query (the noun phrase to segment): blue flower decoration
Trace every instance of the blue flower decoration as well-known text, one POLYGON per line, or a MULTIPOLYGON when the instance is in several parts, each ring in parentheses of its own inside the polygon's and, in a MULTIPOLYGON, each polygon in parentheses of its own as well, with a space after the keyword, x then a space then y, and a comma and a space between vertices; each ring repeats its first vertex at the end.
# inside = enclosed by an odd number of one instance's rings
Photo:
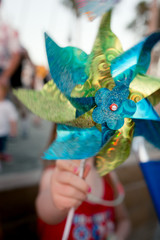
POLYGON ((129 118, 135 113, 136 109, 136 104, 132 100, 128 100, 129 90, 126 86, 123 85, 114 87, 112 91, 111 91, 106 88, 102 88, 98 90, 95 96, 95 101, 97 105, 97 106, 94 110, 92 115, 93 119, 96 123, 102 124, 106 122, 108 127, 111 129, 115 130, 119 129, 123 126, 124 122, 124 118, 129 118))

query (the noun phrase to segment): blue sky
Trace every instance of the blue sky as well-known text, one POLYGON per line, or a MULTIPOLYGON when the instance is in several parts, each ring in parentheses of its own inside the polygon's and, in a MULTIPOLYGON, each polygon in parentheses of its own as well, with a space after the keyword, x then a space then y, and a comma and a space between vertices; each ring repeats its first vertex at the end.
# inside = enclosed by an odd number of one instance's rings
MULTIPOLYGON (((21 41, 28 51, 34 63, 39 64, 45 64, 47 67, 47 61, 45 52, 44 41, 44 32, 46 31, 59 45, 64 46, 68 45, 68 38, 70 32, 72 36, 72 40, 71 44, 75 46, 79 47, 88 53, 90 52, 96 35, 100 19, 98 18, 92 22, 89 22, 86 16, 82 16, 78 22, 72 13, 69 9, 65 7, 61 4, 62 0, 3 0, 3 4, 2 13, 3 17, 15 28, 19 31, 21 41)), ((113 12, 112 21, 112 30, 117 34, 121 41, 124 49, 126 49, 134 44, 139 40, 138 37, 131 32, 125 29, 126 25, 134 18, 135 14, 134 10, 136 5, 140 0, 122 0, 115 8, 113 12)))

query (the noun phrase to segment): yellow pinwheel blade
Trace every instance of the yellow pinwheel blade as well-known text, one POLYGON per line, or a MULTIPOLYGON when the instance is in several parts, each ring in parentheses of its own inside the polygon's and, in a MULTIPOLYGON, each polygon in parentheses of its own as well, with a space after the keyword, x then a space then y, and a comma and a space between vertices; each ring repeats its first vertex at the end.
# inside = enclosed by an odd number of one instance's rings
POLYGON ((160 89, 158 90, 148 97, 148 99, 153 106, 156 106, 159 102, 160 104, 160 89))
POLYGON ((160 89, 160 79, 147 75, 143 74, 138 74, 131 83, 129 87, 130 92, 129 99, 133 100, 134 102, 138 102, 144 98, 151 96, 152 96, 152 94, 156 92, 156 91, 160 89))
POLYGON ((116 36, 111 30, 110 27, 110 23, 111 13, 109 12, 105 14, 104 13, 100 26, 93 48, 90 55, 89 55, 85 71, 88 76, 88 78, 84 84, 82 85, 78 85, 72 90, 71 97, 91 97, 95 96, 95 93, 101 88, 107 88, 111 91, 115 85, 115 83, 111 75, 110 71, 110 67, 111 61, 121 53, 123 52, 121 44, 119 40, 116 36))
POLYGON ((99 173, 102 176, 108 173, 113 170, 125 161, 128 157, 130 153, 131 144, 133 136, 134 128, 134 122, 130 119, 126 118, 123 127, 115 132, 115 133, 111 139, 105 144, 96 157, 96 166, 99 173))

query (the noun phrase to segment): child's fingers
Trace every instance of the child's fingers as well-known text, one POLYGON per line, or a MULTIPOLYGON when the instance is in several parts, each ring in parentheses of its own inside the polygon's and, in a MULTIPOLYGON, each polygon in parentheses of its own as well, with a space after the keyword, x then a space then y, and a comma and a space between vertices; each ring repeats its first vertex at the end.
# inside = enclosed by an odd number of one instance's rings
POLYGON ((67 171, 72 172, 76 174, 78 172, 78 168, 79 166, 77 162, 78 161, 70 160, 57 160, 56 162, 56 166, 57 166, 59 170, 63 171, 67 171))
MULTIPOLYGON (((67 171, 72 172, 77 175, 79 174, 79 169, 80 161, 82 160, 59 160, 56 162, 56 166, 60 169, 59 170, 63 171, 67 171)), ((84 171, 83 178, 84 180, 87 176, 91 168, 90 164, 88 163, 86 163, 85 166, 84 171)))
POLYGON ((76 208, 81 205, 82 202, 76 199, 74 199, 62 196, 55 196, 55 203, 56 207, 60 210, 63 210, 68 209, 68 210, 73 207, 76 208))
POLYGON ((91 169, 91 165, 88 163, 86 163, 84 171, 83 178, 84 180, 86 178, 88 174, 91 169))
POLYGON ((86 198, 87 194, 83 193, 85 192, 80 191, 76 188, 69 185, 59 184, 57 184, 56 189, 57 187, 57 192, 56 190, 57 194, 58 194, 65 197, 76 199, 80 201, 84 201, 86 198))
POLYGON ((80 191, 81 191, 86 194, 88 191, 89 187, 87 183, 82 179, 78 176, 72 173, 64 171, 62 171, 61 174, 58 175, 57 178, 58 181, 63 184, 67 184, 75 188, 76 188, 80 191))

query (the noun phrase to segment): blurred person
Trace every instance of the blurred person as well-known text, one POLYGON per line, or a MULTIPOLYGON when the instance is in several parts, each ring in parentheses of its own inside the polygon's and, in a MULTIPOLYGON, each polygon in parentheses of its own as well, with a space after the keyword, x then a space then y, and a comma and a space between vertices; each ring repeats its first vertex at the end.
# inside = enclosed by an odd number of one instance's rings
POLYGON ((50 73, 49 73, 44 77, 43 82, 45 84, 49 82, 47 81, 50 81, 52 79, 50 73))
POLYGON ((4 86, 0 85, 0 160, 3 161, 7 161, 11 160, 11 156, 5 153, 6 149, 7 141, 9 136, 14 137, 16 136, 17 132, 17 112, 13 104, 7 99, 6 100, 7 91, 7 87, 3 85, 4 86))
MULTIPOLYGON (((43 66, 36 66, 36 73, 34 81, 34 89, 38 90, 38 91, 42 89, 44 84, 46 83, 48 74, 48 70, 43 66)), ((51 79, 52 78, 48 79, 51 80, 51 79)))
POLYGON ((14 72, 11 77, 10 82, 11 87, 14 88, 32 88, 35 77, 35 66, 31 60, 27 51, 24 47, 20 46, 20 60, 14 72))
MULTIPOLYGON (((27 51, 24 47, 21 46, 20 55, 20 60, 15 71, 11 77, 10 82, 11 87, 14 88, 32 88, 35 76, 35 67, 30 58, 27 51)), ((16 106, 20 115, 21 121, 21 137, 23 138, 27 138, 29 134, 29 120, 28 115, 29 117, 29 112, 27 108, 11 93, 10 92, 10 97, 13 102, 16 106)))
MULTIPOLYGON (((8 24, 3 21, 1 15, 0 16, 0 84, 2 85, 6 85, 6 86, 10 85, 10 79, 13 74, 15 71, 20 61, 20 46, 19 42, 18 33, 8 24)), ((1 8, 2 0, 0 0, 0 10, 1 8)))
MULTIPOLYGON (((120 184, 117 177, 113 172, 101 178, 96 171, 94 162, 96 158, 92 157, 87 160, 85 167, 83 179, 78 176, 79 166, 80 160, 58 160, 44 170, 40 183, 39 193, 37 197, 36 204, 37 213, 39 217, 39 231, 40 239, 42 240, 61 239, 65 224, 65 220, 69 211, 72 207, 76 208, 71 231, 69 236, 69 240, 73 239, 78 240, 82 239, 91 240, 95 239, 108 240, 126 240, 130 231, 130 223, 127 212, 123 203, 120 203, 118 206, 112 207, 105 206, 99 203, 94 203, 87 199, 87 194, 91 193, 99 199, 102 199, 112 201, 117 197, 120 184)), ((51 142, 56 138, 56 131, 54 127, 50 139, 51 142)))

